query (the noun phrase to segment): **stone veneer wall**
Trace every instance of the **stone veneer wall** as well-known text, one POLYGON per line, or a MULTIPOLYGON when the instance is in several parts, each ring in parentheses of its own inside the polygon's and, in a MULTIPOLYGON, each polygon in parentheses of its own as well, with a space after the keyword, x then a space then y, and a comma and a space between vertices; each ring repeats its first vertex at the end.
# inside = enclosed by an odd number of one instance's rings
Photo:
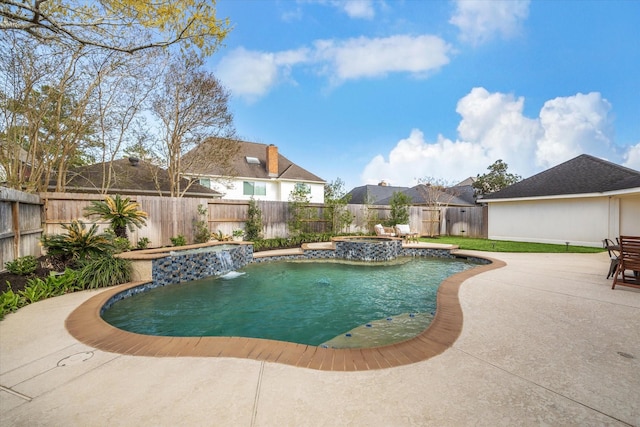
POLYGON ((218 276, 242 267, 252 262, 253 258, 253 245, 239 245, 236 247, 222 251, 215 251, 194 253, 182 255, 178 252, 174 255, 154 260, 152 264, 152 277, 157 286, 162 286, 196 280, 212 276, 218 276), (231 260, 230 266, 228 261, 224 252, 229 253, 231 260))

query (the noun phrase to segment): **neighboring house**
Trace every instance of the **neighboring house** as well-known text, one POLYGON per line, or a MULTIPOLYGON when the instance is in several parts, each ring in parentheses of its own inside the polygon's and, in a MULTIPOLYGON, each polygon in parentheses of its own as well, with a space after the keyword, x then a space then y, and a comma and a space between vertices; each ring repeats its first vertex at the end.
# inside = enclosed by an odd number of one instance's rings
POLYGON ((468 179, 454 186, 446 188, 442 191, 430 188, 428 184, 420 184, 410 188, 406 187, 397 187, 389 186, 383 181, 377 185, 366 185, 354 188, 346 195, 351 197, 349 203, 354 204, 389 205, 394 193, 398 192, 406 194, 411 200, 411 204, 417 206, 433 205, 446 206, 456 206, 461 207, 476 206, 474 190, 470 183, 474 180, 471 178, 468 179))
MULTIPOLYGON (((296 187, 302 186, 310 191, 309 196, 310 203, 324 203, 324 186, 326 181, 287 159, 279 153, 277 146, 249 142, 239 141, 239 150, 231 165, 232 177, 213 166, 196 170, 195 168, 185 171, 184 176, 193 179, 198 179, 201 184, 211 188, 223 194, 222 199, 245 200, 252 198, 257 200, 278 201, 289 201, 289 197, 296 187)), ((185 154, 186 159, 196 151, 185 154)))
POLYGON ((581 155, 573 159, 484 197, 481 201, 488 204, 488 239, 565 244, 591 246, 601 246, 604 238, 613 239, 620 235, 640 235, 640 172, 588 155, 581 155))
MULTIPOLYGON (((102 193, 103 184, 108 178, 109 182, 107 194, 163 196, 170 196, 170 184, 168 172, 161 168, 134 158, 116 160, 111 163, 111 173, 108 172, 109 163, 101 163, 70 169, 67 174, 66 191, 80 193, 102 193)), ((181 182, 181 188, 186 190, 182 197, 193 197, 220 198, 221 194, 197 183, 192 183, 183 178, 181 182)), ((55 182, 51 188, 55 188, 55 182)))
POLYGON ((389 186, 386 182, 382 181, 376 185, 366 185, 354 188, 344 196, 349 198, 349 204, 367 204, 371 205, 375 204, 379 204, 380 201, 390 199, 395 192, 403 192, 409 189, 406 187, 399 187, 389 186))

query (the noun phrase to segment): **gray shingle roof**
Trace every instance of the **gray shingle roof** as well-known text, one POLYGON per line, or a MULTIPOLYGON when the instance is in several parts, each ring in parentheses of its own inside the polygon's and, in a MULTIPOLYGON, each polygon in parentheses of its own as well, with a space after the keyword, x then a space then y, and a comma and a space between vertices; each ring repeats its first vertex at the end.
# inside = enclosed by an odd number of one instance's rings
POLYGON ((392 196, 394 192, 402 192, 408 189, 407 187, 398 187, 378 185, 366 185, 354 188, 346 195, 351 197, 349 203, 352 204, 379 204, 380 201, 388 199, 392 196))
POLYGON ((503 189, 495 193, 484 196, 483 200, 531 197, 595 193, 599 193, 640 187, 640 172, 588 155, 584 154, 503 189))
MULTIPOLYGON (((108 193, 161 195, 168 196, 170 192, 169 177, 167 171, 151 164, 141 161, 134 165, 127 159, 122 159, 111 162, 112 171, 108 193)), ((66 186, 66 192, 99 192, 101 187, 104 174, 104 163, 95 164, 71 169, 68 173, 68 182, 66 186)), ((186 197, 221 197, 220 193, 196 183, 192 184, 184 195, 186 197)), ((181 179, 181 189, 186 188, 189 183, 187 179, 181 179)))
MULTIPOLYGON (((401 192, 407 194, 411 199, 413 205, 425 205, 430 203, 427 199, 432 199, 441 205, 452 206, 475 206, 474 192, 472 186, 460 186, 448 187, 441 191, 436 189, 432 190, 428 190, 426 184, 420 184, 401 192)), ((382 205, 390 205, 391 196, 376 203, 382 205)))

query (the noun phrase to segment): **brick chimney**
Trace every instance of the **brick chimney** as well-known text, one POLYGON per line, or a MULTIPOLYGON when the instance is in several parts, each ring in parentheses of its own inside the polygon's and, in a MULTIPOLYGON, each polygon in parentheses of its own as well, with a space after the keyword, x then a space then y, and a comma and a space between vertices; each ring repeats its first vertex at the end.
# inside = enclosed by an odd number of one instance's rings
POLYGON ((267 146, 267 151, 266 162, 267 170, 269 177, 278 177, 278 149, 275 145, 271 144, 267 146))

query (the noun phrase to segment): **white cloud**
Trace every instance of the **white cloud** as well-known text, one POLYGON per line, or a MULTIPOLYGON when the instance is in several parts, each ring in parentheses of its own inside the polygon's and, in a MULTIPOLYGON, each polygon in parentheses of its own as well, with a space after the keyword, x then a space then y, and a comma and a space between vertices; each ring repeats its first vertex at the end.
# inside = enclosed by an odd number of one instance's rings
POLYGON ((495 0, 489 1, 467 0, 456 0, 456 11, 449 22, 459 28, 461 41, 477 45, 484 43, 499 35, 506 39, 515 35, 519 32, 522 21, 527 18, 529 9, 529 0, 495 0))
POLYGON ((342 7, 349 17, 353 18, 368 19, 373 19, 375 15, 375 11, 373 5, 373 0, 347 0, 345 1, 337 2, 340 7, 342 7))
POLYGON ((326 65, 325 69, 331 76, 333 82, 338 83, 346 80, 367 77, 377 77, 386 75, 393 72, 405 72, 417 76, 423 76, 445 65, 449 62, 448 54, 451 47, 439 37, 428 35, 417 36, 397 35, 384 38, 371 38, 362 37, 341 41, 327 40, 315 42, 315 46, 317 58, 326 65))
POLYGON ((633 146, 629 146, 627 151, 623 157, 624 159, 623 166, 637 170, 640 170, 640 142, 633 146))
POLYGON ((375 156, 365 168, 361 176, 361 181, 368 184, 376 184, 383 180, 393 186, 414 186, 420 178, 432 177, 444 180, 449 183, 462 180, 469 176, 467 170, 484 170, 490 163, 480 144, 457 141, 455 142, 440 136, 436 143, 428 143, 419 129, 413 129, 408 138, 399 141, 395 147, 390 152, 387 160, 381 155, 375 156))
POLYGON ((558 159, 569 159, 583 153, 588 153, 595 156, 607 158, 612 152, 611 128, 608 115, 611 108, 609 102, 602 98, 600 93, 593 92, 588 94, 577 94, 573 96, 556 98, 545 103, 540 113, 540 121, 544 131, 544 136, 538 143, 536 158, 540 166, 547 167, 555 164, 558 159))
POLYGON ((303 48, 295 50, 276 52, 260 52, 237 48, 222 58, 217 67, 215 74, 234 95, 253 101, 267 94, 271 88, 284 81, 291 81, 290 77, 293 67, 302 65, 314 67, 317 72, 328 76, 332 84, 339 84, 347 80, 371 77, 380 77, 392 73, 408 73, 416 77, 423 77, 448 63, 450 47, 440 38, 428 35, 416 36, 397 35, 385 38, 371 38, 361 37, 344 41, 324 40, 315 42, 312 49, 303 48))
MULTIPOLYGON (((527 177, 584 153, 604 158, 622 160, 611 143, 611 128, 608 114, 612 106, 596 92, 554 99, 546 102, 536 118, 529 118, 523 115, 524 99, 501 93, 489 93, 485 88, 475 88, 458 102, 456 110, 462 117, 458 127, 458 138, 454 141, 440 135, 436 142, 427 142, 420 130, 414 128, 408 138, 399 140, 386 158, 380 154, 374 157, 364 169, 361 178, 364 183, 374 184, 385 178, 391 185, 408 186, 414 185, 419 178, 432 177, 449 181, 460 181, 470 176, 485 173, 488 166, 500 158, 509 165, 509 171, 527 177)), ((624 158, 628 167, 640 167, 640 143, 628 151, 624 158)))
POLYGON ((241 47, 223 57, 217 67, 215 75, 224 83, 226 88, 230 90, 233 95, 242 97, 251 101, 263 96, 275 85, 289 78, 291 67, 307 61, 307 53, 305 49, 285 51, 274 53, 249 51, 241 47))

